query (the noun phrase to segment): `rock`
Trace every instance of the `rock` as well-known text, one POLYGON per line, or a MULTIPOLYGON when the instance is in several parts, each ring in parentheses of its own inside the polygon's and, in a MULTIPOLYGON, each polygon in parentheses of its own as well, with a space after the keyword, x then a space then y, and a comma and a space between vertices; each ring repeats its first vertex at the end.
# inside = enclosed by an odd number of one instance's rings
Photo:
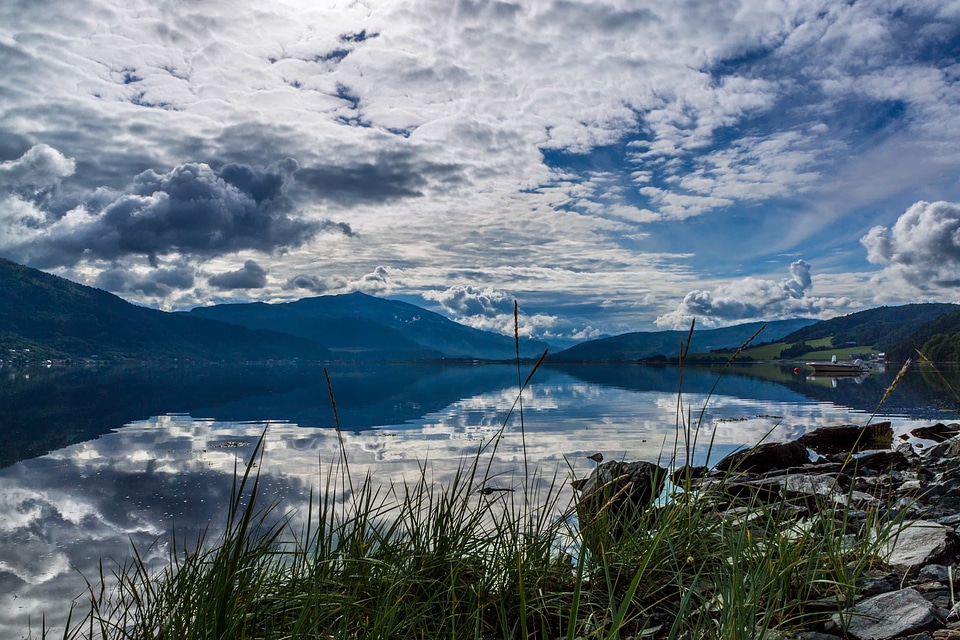
POLYGON ((831 454, 843 454, 872 449, 890 449, 893 439, 893 434, 890 421, 876 423, 866 426, 849 425, 819 428, 800 437, 796 442, 812 449, 816 452, 824 455, 831 454))
POLYGON ((960 640, 960 631, 956 630, 946 629, 942 629, 933 632, 932 637, 936 640, 960 640))
POLYGON ((947 458, 954 458, 960 455, 960 440, 951 440, 936 445, 928 449, 923 454, 923 458, 931 460, 937 460, 947 458))
POLYGON ((898 590, 900 587, 900 582, 895 574, 890 573, 883 575, 869 578, 865 580, 859 591, 859 595, 863 597, 869 597, 898 590))
POLYGON ((949 579, 950 575, 950 571, 948 567, 941 564, 930 564, 923 567, 922 568, 919 573, 918 578, 922 580, 928 580, 945 581, 949 579))
POLYGON ((799 467, 811 462, 806 446, 796 441, 785 443, 765 443, 749 449, 735 452, 722 459, 716 466, 718 470, 726 472, 730 471, 763 473, 778 469, 786 469, 792 467, 799 467))
POLYGON ((912 633, 919 633, 940 626, 941 622, 934 605, 927 601, 913 587, 868 598, 851 608, 832 617, 832 621, 842 628, 846 625, 846 634, 857 640, 877 640, 893 638, 912 633))
POLYGON ((906 470, 909 466, 909 461, 902 451, 881 451, 863 455, 853 460, 853 468, 849 471, 868 469, 884 472, 888 472, 891 470, 906 470))
POLYGON ((960 424, 954 423, 946 426, 942 423, 938 423, 929 427, 918 428, 911 431, 911 435, 915 437, 931 440, 937 443, 943 442, 960 434, 960 424))
POLYGON ((923 592, 922 595, 927 601, 935 605, 939 609, 943 611, 949 611, 951 604, 950 592, 949 589, 943 588, 943 585, 938 585, 942 588, 936 589, 930 589, 923 592))
POLYGON ((908 480, 901 485, 898 489, 899 493, 909 495, 915 496, 919 494, 921 490, 921 484, 920 480, 908 480))
POLYGON ((631 462, 611 461, 600 464, 581 487, 581 495, 576 504, 577 514, 585 535, 597 534, 616 539, 622 530, 625 518, 636 517, 649 507, 662 490, 668 473, 666 469, 652 463, 641 461, 631 462))
POLYGON ((937 520, 937 523, 943 525, 952 527, 960 524, 960 514, 955 514, 943 517, 937 520))
POLYGON ((907 524, 884 548, 887 565, 902 575, 911 575, 917 573, 922 566, 930 564, 942 564, 951 562, 957 550, 957 546, 951 530, 947 527, 931 521, 918 520, 907 524))
POLYGON ((671 481, 676 485, 680 485, 682 486, 686 478, 697 479, 705 477, 709 471, 709 468, 705 466, 698 466, 684 465, 675 471, 671 477, 671 481))

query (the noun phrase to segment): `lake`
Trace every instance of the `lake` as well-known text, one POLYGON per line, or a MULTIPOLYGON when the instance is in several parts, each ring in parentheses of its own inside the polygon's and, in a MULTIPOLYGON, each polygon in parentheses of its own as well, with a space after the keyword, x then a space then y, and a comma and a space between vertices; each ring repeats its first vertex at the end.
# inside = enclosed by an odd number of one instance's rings
POLYGON ((535 374, 508 422, 507 416, 532 365, 504 365, 330 365, 339 434, 324 369, 304 366, 165 368, 145 366, 0 371, 0 638, 25 637, 29 618, 35 631, 45 611, 48 626, 60 627, 73 600, 83 606, 84 576, 94 580, 102 557, 107 569, 129 557, 132 541, 154 567, 165 564, 173 526, 179 539, 192 539, 208 522, 215 533, 224 515, 236 466, 245 464, 256 441, 265 430, 265 452, 258 469, 266 499, 277 499, 296 522, 312 489, 323 485, 339 455, 341 439, 353 478, 368 475, 382 486, 416 480, 424 468, 432 480, 441 483, 482 448, 482 467, 492 467, 487 486, 523 490, 524 465, 543 474, 538 483, 563 483, 587 475, 595 465, 585 457, 599 451, 605 458, 670 462, 677 439, 678 417, 702 425, 694 461, 703 464, 712 438, 711 465, 736 448, 766 439, 784 441, 821 426, 890 420, 899 436, 916 427, 960 420, 955 395, 935 377, 912 368, 878 412, 872 417, 896 371, 879 372, 865 379, 817 379, 774 364, 738 365, 718 379, 719 369, 636 366, 542 366, 535 374))

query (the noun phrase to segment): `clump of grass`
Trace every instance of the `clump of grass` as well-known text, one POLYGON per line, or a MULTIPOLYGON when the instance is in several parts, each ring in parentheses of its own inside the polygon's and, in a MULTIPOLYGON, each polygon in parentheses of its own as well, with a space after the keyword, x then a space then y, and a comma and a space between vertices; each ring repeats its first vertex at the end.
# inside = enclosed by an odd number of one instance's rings
MULTIPOLYGON (((193 545, 174 544, 165 570, 153 574, 136 548, 131 561, 90 585, 89 608, 78 623, 67 624, 64 640, 228 639, 353 638, 651 638, 762 638, 770 631, 797 628, 823 614, 809 603, 829 599, 839 609, 852 600, 860 573, 876 561, 893 528, 876 514, 856 522, 826 496, 817 497, 805 518, 797 518, 786 500, 767 505, 754 498, 736 503, 722 491, 729 477, 698 487, 687 474, 665 501, 584 530, 576 525, 574 502, 556 475, 545 478, 524 459, 525 476, 521 488, 500 491, 489 483, 490 462, 510 416, 499 433, 440 486, 432 482, 425 462, 416 481, 383 487, 351 475, 345 450, 327 468, 318 490, 311 494, 303 528, 294 528, 278 504, 260 504, 255 463, 264 448, 262 436, 245 468, 237 471, 223 534, 211 541, 203 534, 193 545)), ((688 463, 695 448, 704 413, 694 422, 678 408, 678 441, 688 463)), ((522 394, 543 357, 523 380, 518 368, 520 425, 522 434, 522 394)))

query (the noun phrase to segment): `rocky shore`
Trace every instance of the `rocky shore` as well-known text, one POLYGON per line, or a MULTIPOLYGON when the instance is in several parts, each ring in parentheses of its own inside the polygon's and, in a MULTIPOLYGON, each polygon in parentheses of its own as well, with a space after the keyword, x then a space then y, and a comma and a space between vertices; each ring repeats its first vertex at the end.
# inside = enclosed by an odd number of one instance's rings
MULTIPOLYGON (((576 483, 580 524, 589 528, 599 513, 627 514, 656 509, 654 499, 669 482, 668 490, 692 492, 708 501, 718 518, 742 518, 750 509, 777 508, 785 523, 815 517, 841 519, 849 536, 869 535, 868 519, 890 523, 891 538, 878 546, 875 562, 859 576, 853 602, 829 598, 806 604, 803 628, 786 632, 768 631, 758 637, 805 640, 876 640, 898 638, 960 640, 960 480, 960 424, 937 424, 895 437, 888 421, 864 427, 853 426, 818 429, 792 442, 763 444, 728 456, 712 469, 683 467, 672 474, 652 463, 612 461, 600 464, 589 477, 576 483)), ((608 530, 605 535, 620 536, 620 530, 608 530)))

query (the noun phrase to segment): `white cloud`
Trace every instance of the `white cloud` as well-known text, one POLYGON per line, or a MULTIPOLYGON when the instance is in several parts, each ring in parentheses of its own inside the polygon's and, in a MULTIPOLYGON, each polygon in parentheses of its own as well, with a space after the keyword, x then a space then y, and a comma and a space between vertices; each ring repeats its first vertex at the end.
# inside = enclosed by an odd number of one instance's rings
POLYGON ((0 163, 0 193, 16 193, 28 196, 35 196, 59 185, 61 180, 73 174, 77 166, 73 159, 65 157, 62 153, 46 144, 39 144, 32 147, 18 159, 0 163))
POLYGON ((960 203, 942 202, 930 203, 921 201, 914 204, 903 213, 892 227, 876 226, 860 239, 867 251, 867 257, 870 262, 882 266, 882 270, 874 277, 876 282, 891 282, 901 287, 905 284, 914 289, 927 292, 939 288, 955 291, 960 290, 960 203))
POLYGON ((387 267, 379 264, 374 270, 349 283, 348 287, 358 291, 383 294, 388 294, 395 286, 391 280, 390 271, 387 267))
POLYGON ((712 290, 693 290, 686 295, 676 309, 657 317, 656 325, 666 328, 687 328, 694 317, 700 326, 712 327, 752 320, 769 320, 799 317, 815 317, 832 310, 842 309, 850 303, 846 300, 807 296, 813 286, 809 264, 799 259, 790 265, 790 277, 778 280, 749 277, 719 285, 712 290))
POLYGON ((518 334, 522 337, 568 342, 572 340, 584 340, 599 337, 603 332, 581 321, 543 312, 527 313, 516 298, 492 287, 475 287, 471 285, 455 285, 441 291, 425 291, 420 295, 426 300, 437 302, 445 312, 459 322, 472 327, 508 335, 518 334), (515 300, 518 306, 516 316, 514 310, 515 300))
POLYGON ((480 288, 469 285, 455 285, 443 291, 429 291, 422 294, 425 299, 437 302, 449 313, 458 317, 478 316, 495 317, 513 313, 514 300, 508 293, 488 287, 480 288))

